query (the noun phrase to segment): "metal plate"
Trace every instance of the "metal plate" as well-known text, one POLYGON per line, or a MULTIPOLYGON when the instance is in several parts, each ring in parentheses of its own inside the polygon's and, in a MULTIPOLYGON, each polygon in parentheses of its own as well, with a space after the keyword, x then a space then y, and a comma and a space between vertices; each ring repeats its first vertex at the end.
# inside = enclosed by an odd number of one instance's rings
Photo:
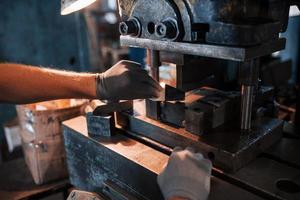
POLYGON ((245 134, 240 131, 239 128, 226 130, 217 130, 201 136, 197 136, 190 133, 181 128, 176 128, 148 118, 143 116, 134 116, 127 114, 122 115, 127 118, 127 124, 126 128, 130 131, 142 135, 169 147, 184 146, 192 146, 204 153, 213 158, 214 165, 229 171, 235 171, 244 166, 256 157, 260 153, 269 147, 281 138, 282 134, 282 123, 280 120, 272 119, 264 119, 255 123, 251 132, 245 134))
POLYGON ((300 159, 299 155, 300 149, 300 140, 298 139, 296 139, 282 138, 279 142, 273 145, 272 147, 265 151, 265 156, 268 157, 269 157, 275 160, 286 163, 288 165, 294 166, 299 168, 300 170, 300 159))
POLYGON ((172 52, 200 56, 214 58, 230 60, 237 61, 245 61, 270 54, 274 52, 279 51, 285 48, 286 40, 283 38, 273 41, 257 46, 244 48, 242 47, 235 47, 215 45, 203 44, 184 43, 176 42, 158 41, 154 40, 137 38, 133 38, 128 36, 121 36, 120 41, 122 46, 127 46, 145 48, 155 50, 172 52))
POLYGON ((292 167, 289 167, 285 165, 270 159, 264 158, 258 158, 247 166, 242 169, 235 174, 234 177, 263 190, 266 192, 273 194, 279 198, 287 199, 292 200, 300 199, 300 188, 298 192, 290 193, 280 190, 277 186, 277 181, 285 179, 285 180, 289 180, 299 185, 300 183, 300 170, 292 167))

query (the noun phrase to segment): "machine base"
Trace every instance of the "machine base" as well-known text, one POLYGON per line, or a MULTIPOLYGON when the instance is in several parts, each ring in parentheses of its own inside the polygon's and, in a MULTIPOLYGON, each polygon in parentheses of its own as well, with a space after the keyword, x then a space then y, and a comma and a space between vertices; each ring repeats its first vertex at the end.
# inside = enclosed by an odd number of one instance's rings
POLYGON ((201 136, 194 135, 181 128, 176 128, 146 117, 144 116, 136 116, 126 113, 120 113, 117 120, 126 131, 127 129, 129 134, 139 135, 150 139, 169 147, 173 148, 177 146, 185 147, 190 146, 201 152, 213 161, 214 166, 221 168, 222 170, 234 172, 248 164, 252 160, 259 154, 268 148, 282 137, 282 130, 283 124, 281 120, 273 119, 261 119, 256 121, 251 131, 243 132, 237 128, 231 128, 233 126, 217 129, 201 136))
MULTIPOLYGON (((168 156, 146 145, 123 135, 121 131, 110 138, 100 137, 97 138, 88 136, 86 117, 77 117, 63 123, 64 137, 70 181, 72 185, 81 190, 103 194, 111 199, 128 200, 163 200, 157 181, 157 176, 162 170, 168 160, 168 156)), ((245 200, 263 200, 259 196, 240 187, 230 183, 217 177, 213 176, 211 180, 211 189, 213 192, 209 195, 209 200, 214 200, 231 199, 235 200, 243 198, 245 200)))

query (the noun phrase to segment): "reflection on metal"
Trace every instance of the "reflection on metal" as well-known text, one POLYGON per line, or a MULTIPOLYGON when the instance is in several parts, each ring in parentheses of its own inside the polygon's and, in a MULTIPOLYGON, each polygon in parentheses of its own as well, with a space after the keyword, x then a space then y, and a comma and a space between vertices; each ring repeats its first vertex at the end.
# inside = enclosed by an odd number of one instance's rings
POLYGON ((249 130, 251 129, 252 111, 253 100, 254 96, 254 92, 255 86, 250 86, 242 85, 242 102, 241 109, 242 107, 241 114, 241 129, 244 130, 249 130))

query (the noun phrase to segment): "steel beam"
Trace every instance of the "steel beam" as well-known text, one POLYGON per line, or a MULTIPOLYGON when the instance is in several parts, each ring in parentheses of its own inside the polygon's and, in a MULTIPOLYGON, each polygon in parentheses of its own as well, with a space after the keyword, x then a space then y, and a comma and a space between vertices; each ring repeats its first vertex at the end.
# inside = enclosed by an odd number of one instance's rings
POLYGON ((247 61, 259 57, 263 56, 268 55, 274 52, 279 51, 285 48, 286 40, 283 38, 265 43, 264 44, 252 47, 238 47, 224 46, 208 44, 180 43, 182 42, 171 42, 155 40, 137 38, 133 38, 128 36, 121 36, 120 41, 122 46, 129 46, 134 47, 145 48, 160 51, 165 51, 184 54, 191 55, 214 58, 236 61, 247 61))

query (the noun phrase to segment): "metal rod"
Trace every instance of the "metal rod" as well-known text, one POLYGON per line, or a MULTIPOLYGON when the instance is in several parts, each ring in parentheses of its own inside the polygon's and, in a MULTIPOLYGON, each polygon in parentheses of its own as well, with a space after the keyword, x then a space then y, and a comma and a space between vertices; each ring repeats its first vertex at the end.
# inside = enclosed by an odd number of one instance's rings
POLYGON ((148 64, 151 68, 151 75, 155 80, 159 81, 159 70, 160 62, 159 51, 148 49, 147 52, 147 58, 148 64))
MULTIPOLYGON (((157 81, 159 82, 159 72, 160 60, 159 51, 148 49, 147 50, 147 63, 150 67, 151 76, 157 81)), ((152 100, 147 99, 146 102, 146 116, 152 119, 159 120, 161 112, 160 111, 160 102, 150 101, 152 100)))
POLYGON ((121 36, 120 38, 121 46, 127 46, 144 48, 157 50, 158 51, 163 51, 191 55, 206 57, 223 59, 237 61, 242 61, 242 62, 251 60, 261 56, 268 55, 276 51, 281 50, 285 48, 285 39, 281 39, 272 41, 253 47, 236 47, 224 46, 208 44, 201 44, 178 42, 173 42, 147 39, 130 37, 131 36, 121 36))
POLYGON ((255 86, 243 85, 242 86, 241 93, 242 97, 241 102, 242 102, 241 107, 241 129, 244 130, 250 130, 251 128, 252 109, 255 86))

